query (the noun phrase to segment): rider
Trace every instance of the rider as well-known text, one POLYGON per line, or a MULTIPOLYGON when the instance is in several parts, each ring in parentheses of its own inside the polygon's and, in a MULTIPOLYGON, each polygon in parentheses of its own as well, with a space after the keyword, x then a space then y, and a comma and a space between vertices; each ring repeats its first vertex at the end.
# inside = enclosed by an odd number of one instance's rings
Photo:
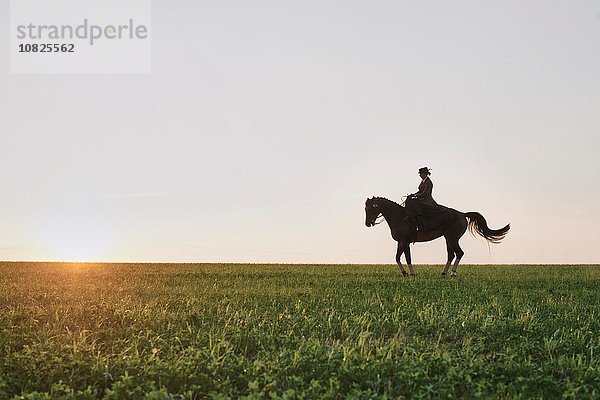
POLYGON ((438 206, 432 196, 433 183, 429 177, 431 174, 429 167, 424 167, 419 169, 419 174, 422 180, 418 187, 418 191, 416 193, 409 195, 409 199, 406 203, 406 209, 407 215, 404 220, 417 230, 422 229, 422 224, 421 217, 423 213, 423 207, 419 206, 424 205, 426 209, 427 206, 434 207, 438 206))

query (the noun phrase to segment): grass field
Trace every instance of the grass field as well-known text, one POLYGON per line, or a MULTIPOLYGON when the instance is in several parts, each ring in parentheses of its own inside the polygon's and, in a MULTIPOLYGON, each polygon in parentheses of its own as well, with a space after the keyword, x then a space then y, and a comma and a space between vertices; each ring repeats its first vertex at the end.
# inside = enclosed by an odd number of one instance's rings
POLYGON ((462 266, 456 279, 439 277, 441 266, 416 266, 417 278, 401 278, 396 267, 386 266, 49 264, 1 263, 0 268, 0 399, 123 399, 280 398, 331 399, 354 398, 600 398, 600 266, 462 266))

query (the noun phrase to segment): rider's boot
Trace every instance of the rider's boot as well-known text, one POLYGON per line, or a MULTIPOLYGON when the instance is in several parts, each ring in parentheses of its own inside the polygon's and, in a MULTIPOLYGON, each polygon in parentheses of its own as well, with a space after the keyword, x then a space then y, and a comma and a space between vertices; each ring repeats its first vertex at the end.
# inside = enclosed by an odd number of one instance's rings
POLYGON ((404 219, 405 222, 410 226, 411 230, 412 231, 417 232, 419 229, 419 221, 417 217, 407 216, 404 219))
POLYGON ((423 221, 421 216, 420 216, 416 218, 417 230, 418 231, 422 231, 424 228, 423 221))

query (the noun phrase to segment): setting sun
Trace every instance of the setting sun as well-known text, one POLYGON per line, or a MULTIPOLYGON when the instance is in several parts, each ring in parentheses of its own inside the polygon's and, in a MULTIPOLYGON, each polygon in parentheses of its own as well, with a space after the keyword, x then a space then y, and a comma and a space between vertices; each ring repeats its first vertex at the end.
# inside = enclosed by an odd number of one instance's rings
POLYGON ((112 233, 107 225, 101 222, 99 218, 94 220, 80 220, 72 218, 58 221, 51 221, 44 226, 43 232, 40 232, 40 245, 48 259, 65 261, 82 262, 88 262, 109 259, 113 249, 116 244, 112 233))

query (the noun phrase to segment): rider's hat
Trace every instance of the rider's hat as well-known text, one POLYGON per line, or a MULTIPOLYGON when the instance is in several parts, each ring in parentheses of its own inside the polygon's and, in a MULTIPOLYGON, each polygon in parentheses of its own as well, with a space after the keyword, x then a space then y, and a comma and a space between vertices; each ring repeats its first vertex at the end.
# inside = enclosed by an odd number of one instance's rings
POLYGON ((418 172, 420 173, 418 174, 424 173, 428 175, 432 174, 431 173, 429 168, 427 167, 423 167, 421 168, 420 168, 418 172))

